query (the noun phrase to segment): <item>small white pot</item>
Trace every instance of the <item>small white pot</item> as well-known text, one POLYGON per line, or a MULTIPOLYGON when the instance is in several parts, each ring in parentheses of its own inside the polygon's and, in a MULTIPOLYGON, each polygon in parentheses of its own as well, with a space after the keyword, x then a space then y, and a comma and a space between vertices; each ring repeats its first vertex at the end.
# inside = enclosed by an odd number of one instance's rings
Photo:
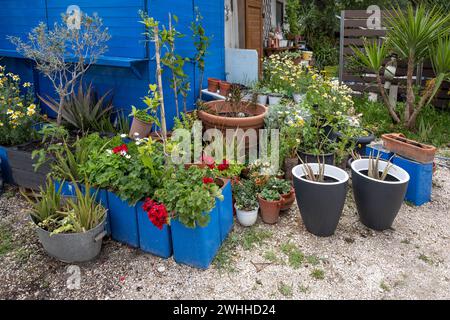
POLYGON ((368 101, 373 102, 377 102, 378 98, 378 94, 373 92, 369 92, 368 101))
POLYGON ((280 40, 279 44, 280 42, 280 47, 281 47, 283 48, 288 46, 288 40, 282 39, 284 40, 280 40))
POLYGON ((257 102, 260 104, 265 105, 267 104, 267 100, 268 96, 266 95, 258 94, 257 98, 257 102))
POLYGON ((281 96, 270 96, 269 94, 269 104, 270 106, 277 105, 281 102, 282 98, 281 96))
POLYGON ((249 227, 255 224, 257 219, 259 208, 259 207, 254 210, 250 211, 245 211, 238 209, 235 204, 235 206, 237 218, 240 224, 245 227, 249 227))
POLYGON ((295 93, 293 94, 293 98, 295 102, 295 103, 299 104, 300 103, 305 99, 306 95, 307 94, 301 94, 295 93))

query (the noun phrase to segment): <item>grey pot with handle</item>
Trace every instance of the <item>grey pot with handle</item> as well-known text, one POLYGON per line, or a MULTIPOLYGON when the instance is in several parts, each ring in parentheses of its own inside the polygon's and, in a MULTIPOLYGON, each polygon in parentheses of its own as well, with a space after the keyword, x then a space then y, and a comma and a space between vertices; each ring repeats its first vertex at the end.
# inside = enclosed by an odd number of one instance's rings
POLYGON ((100 254, 103 238, 106 234, 105 226, 106 218, 106 214, 105 217, 101 223, 92 229, 82 233, 65 233, 50 235, 52 234, 36 225, 37 234, 42 245, 47 254, 63 262, 70 263, 91 261, 100 254))

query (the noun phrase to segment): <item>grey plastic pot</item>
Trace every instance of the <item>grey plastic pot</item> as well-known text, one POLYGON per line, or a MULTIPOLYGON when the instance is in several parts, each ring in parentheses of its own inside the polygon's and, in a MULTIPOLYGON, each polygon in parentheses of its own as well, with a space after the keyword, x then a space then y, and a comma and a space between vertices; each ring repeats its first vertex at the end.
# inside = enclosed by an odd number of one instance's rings
POLYGON ((98 256, 101 250, 102 242, 103 238, 106 234, 105 226, 106 216, 105 219, 96 227, 84 233, 74 233, 58 234, 50 235, 52 234, 36 225, 36 229, 39 240, 47 254, 63 262, 69 263, 90 261, 91 260, 98 256))
POLYGON ((317 155, 312 154, 301 151, 298 151, 298 154, 302 161, 306 163, 316 163, 319 161, 329 165, 334 165, 335 158, 335 154, 333 153, 329 153, 325 154, 317 155))
MULTIPOLYGON (((354 196, 361 222, 366 226, 374 230, 383 231, 391 227, 400 209, 405 196, 410 178, 409 174, 403 169, 395 165, 390 168, 388 174, 397 179, 397 181, 383 181, 372 178, 366 175, 364 171, 368 170, 369 163, 369 159, 354 160, 351 164, 352 176, 352 184, 354 196)), ((379 164, 379 168, 382 172, 389 162, 380 160, 379 164)))
MULTIPOLYGON (((345 201, 349 176, 344 170, 330 165, 325 165, 325 176, 334 180, 334 182, 315 182, 306 179, 303 167, 305 165, 299 165, 293 168, 292 172, 294 179, 294 186, 297 203, 303 221, 307 230, 314 235, 324 237, 333 235, 339 222, 345 201)), ((308 164, 317 175, 319 168, 319 164, 315 163, 308 164)))

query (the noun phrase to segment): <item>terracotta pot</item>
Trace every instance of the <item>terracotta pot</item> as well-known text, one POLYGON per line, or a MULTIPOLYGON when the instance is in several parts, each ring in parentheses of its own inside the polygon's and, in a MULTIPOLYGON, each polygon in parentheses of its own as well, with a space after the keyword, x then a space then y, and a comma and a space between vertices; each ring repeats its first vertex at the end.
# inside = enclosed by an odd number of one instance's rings
POLYGON ((210 92, 217 93, 219 89, 220 81, 220 80, 213 78, 208 78, 208 91, 210 92))
POLYGON ((285 211, 290 209, 295 200, 295 189, 292 187, 290 192, 287 194, 282 195, 283 201, 283 203, 280 209, 281 211, 285 211))
POLYGON ((130 139, 131 138, 136 138, 135 132, 136 133, 140 134, 136 137, 143 138, 148 137, 150 134, 152 127, 152 123, 150 122, 145 122, 135 117, 134 116, 129 134, 130 139))
POLYGON ((262 199, 259 195, 258 198, 260 207, 261 215, 263 222, 267 224, 274 224, 278 222, 279 218, 280 210, 284 201, 282 197, 282 199, 278 201, 269 201, 262 199))
POLYGON ((284 165, 285 179, 289 181, 292 181, 293 179, 292 170, 297 164, 298 166, 298 158, 296 157, 294 158, 286 158, 284 161, 284 165))
POLYGON ((392 133, 390 134, 383 134, 382 137, 384 147, 390 151, 399 155, 422 163, 426 163, 433 162, 435 156, 436 150, 434 146, 423 144, 413 140, 407 139, 403 134, 399 133, 392 133))
POLYGON ((304 51, 303 50, 302 55, 303 60, 307 60, 308 61, 312 60, 313 52, 311 51, 304 51))
POLYGON ((225 96, 223 97, 228 97, 228 96, 230 93, 231 88, 232 84, 226 81, 220 81, 219 88, 220 95, 225 96))
POLYGON ((218 100, 214 101, 208 102, 204 105, 211 113, 201 110, 197 114, 202 121, 205 129, 216 128, 224 132, 228 129, 243 129, 244 131, 248 129, 262 129, 264 126, 264 119, 267 112, 267 108, 260 104, 246 103, 242 110, 251 116, 243 118, 234 117, 230 117, 220 114, 225 114, 232 111, 231 103, 224 100, 218 100))

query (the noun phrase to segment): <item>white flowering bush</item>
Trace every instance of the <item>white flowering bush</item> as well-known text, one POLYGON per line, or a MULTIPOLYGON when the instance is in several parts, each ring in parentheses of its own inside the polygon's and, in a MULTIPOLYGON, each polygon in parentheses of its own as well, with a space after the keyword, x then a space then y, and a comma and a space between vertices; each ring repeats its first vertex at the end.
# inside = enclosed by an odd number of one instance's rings
POLYGON ((21 84, 20 77, 12 73, 6 73, 6 68, 0 65, 0 144, 8 146, 24 143, 34 139, 38 136, 34 126, 39 118, 39 112, 38 108, 34 102, 34 98, 32 84, 27 82, 21 84), (21 90, 22 89, 27 92, 22 95, 21 90))

